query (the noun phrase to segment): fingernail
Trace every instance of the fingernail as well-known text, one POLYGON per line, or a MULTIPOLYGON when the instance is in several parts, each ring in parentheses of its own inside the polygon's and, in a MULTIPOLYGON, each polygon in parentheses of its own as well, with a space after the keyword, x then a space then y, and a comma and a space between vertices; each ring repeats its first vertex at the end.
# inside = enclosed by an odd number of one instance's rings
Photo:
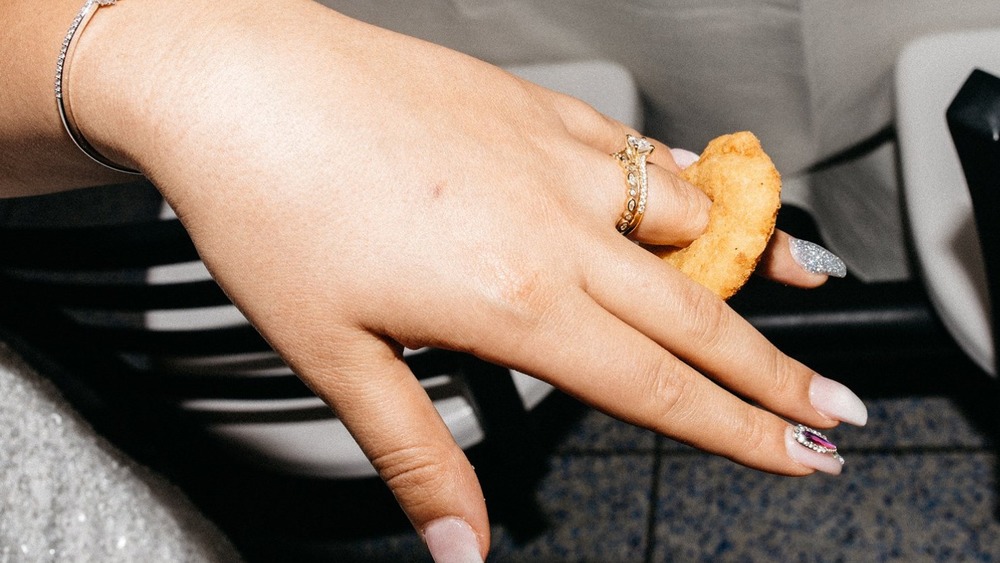
POLYGON ((423 534, 425 542, 435 563, 482 563, 483 559, 480 553, 478 540, 474 531, 463 519, 455 517, 444 517, 433 521, 424 528, 423 534))
POLYGON ((804 466, 833 475, 840 475, 845 460, 837 452, 837 447, 818 431, 803 425, 798 425, 794 427, 788 427, 786 431, 786 447, 789 457, 794 461, 804 466))
POLYGON ((697 154, 687 150, 678 148, 671 148, 670 151, 675 162, 681 169, 686 168, 698 160, 701 157, 697 154))
POLYGON ((817 374, 815 374, 811 381, 809 389, 809 399, 815 410, 828 418, 858 426, 864 426, 868 418, 867 408, 859 397, 847 387, 840 383, 817 374))
POLYGON ((846 277, 847 272, 845 263, 833 253, 819 245, 812 242, 796 238, 790 237, 789 245, 791 254, 796 263, 805 270, 811 273, 827 275, 840 278, 846 277))

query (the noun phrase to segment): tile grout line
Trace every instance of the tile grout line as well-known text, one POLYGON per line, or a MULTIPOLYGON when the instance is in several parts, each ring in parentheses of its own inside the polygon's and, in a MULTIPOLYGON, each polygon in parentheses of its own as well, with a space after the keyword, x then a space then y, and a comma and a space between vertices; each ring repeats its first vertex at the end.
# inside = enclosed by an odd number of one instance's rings
POLYGON ((838 448, 847 455, 853 454, 862 455, 929 455, 968 454, 997 453, 997 447, 986 445, 915 445, 892 447, 871 446, 867 447, 852 447, 838 448))
MULTIPOLYGON (((998 451, 997 447, 987 444, 985 445, 925 445, 844 447, 839 450, 846 454, 871 455, 888 454, 911 455, 934 454, 960 454, 993 453, 998 451)), ((701 456, 714 457, 713 455, 694 448, 673 449, 667 450, 661 447, 659 437, 654 448, 620 449, 609 448, 585 449, 567 449, 554 452, 556 456, 581 457, 600 457, 617 456, 668 455, 678 457, 697 457, 701 456)))
POLYGON ((661 452, 656 448, 647 448, 628 449, 617 449, 611 448, 603 449, 599 448, 593 449, 586 449, 584 448, 559 450, 552 453, 556 456, 581 457, 599 457, 622 456, 632 456, 653 455, 661 452))
POLYGON ((664 438, 658 435, 654 437, 653 460, 650 491, 649 493, 650 503, 649 512, 647 516, 646 536, 646 542, 643 560, 646 563, 653 563, 655 552, 655 536, 657 517, 657 505, 659 496, 660 482, 660 477, 662 462, 662 447, 664 438))

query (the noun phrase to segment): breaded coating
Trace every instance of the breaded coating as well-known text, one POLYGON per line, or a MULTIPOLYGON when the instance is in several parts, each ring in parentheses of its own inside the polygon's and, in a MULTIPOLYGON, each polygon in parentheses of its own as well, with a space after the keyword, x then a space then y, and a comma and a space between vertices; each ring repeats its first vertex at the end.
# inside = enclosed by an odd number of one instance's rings
POLYGON ((781 178, 772 161, 763 150, 757 137, 749 132, 739 132, 714 138, 707 146, 698 161, 684 170, 680 176, 705 192, 713 202, 706 232, 685 248, 659 247, 652 250, 687 275, 726 300, 744 285, 756 266, 773 232, 780 203, 781 178))

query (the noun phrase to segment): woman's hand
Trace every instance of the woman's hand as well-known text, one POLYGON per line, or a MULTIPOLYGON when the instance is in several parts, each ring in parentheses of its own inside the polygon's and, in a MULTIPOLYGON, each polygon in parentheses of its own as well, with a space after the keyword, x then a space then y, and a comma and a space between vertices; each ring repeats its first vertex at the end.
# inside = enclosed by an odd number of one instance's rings
MULTIPOLYGON (((351 20, 305 0, 254 2, 127 0, 100 12, 81 39, 72 76, 73 110, 90 141, 110 158, 140 169, 160 188, 188 229, 209 269, 231 298, 308 385, 337 411, 438 558, 451 554, 484 555, 489 547, 489 522, 476 475, 400 355, 403 347, 431 346, 464 351, 533 375, 609 414, 751 467, 787 475, 839 470, 839 462, 793 443, 789 420, 820 428, 866 421, 864 407, 850 391, 780 353, 726 304, 614 230, 624 202, 623 172, 611 154, 623 148, 628 129, 575 100, 540 88, 456 52, 351 20)), ((645 243, 686 245, 704 229, 710 204, 702 193, 678 178, 670 149, 658 143, 651 158, 648 209, 633 238, 645 243)), ((826 276, 806 273, 789 258, 786 234, 777 235, 762 270, 787 283, 817 286, 826 276)))

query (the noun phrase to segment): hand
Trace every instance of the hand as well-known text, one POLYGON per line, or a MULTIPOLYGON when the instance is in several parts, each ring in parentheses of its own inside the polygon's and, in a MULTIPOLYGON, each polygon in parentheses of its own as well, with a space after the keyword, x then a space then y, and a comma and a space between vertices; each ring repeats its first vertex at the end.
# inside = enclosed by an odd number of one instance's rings
MULTIPOLYGON (((825 429, 843 421, 864 424, 864 407, 851 392, 779 352, 723 302, 614 230, 623 202, 623 173, 610 154, 622 148, 627 129, 576 100, 531 85, 485 63, 434 45, 362 24, 304 0, 275 0, 267 3, 147 0, 121 3, 92 22, 77 52, 73 110, 95 146, 118 161, 139 168, 161 189, 189 231, 207 265, 229 296, 308 385, 337 411, 437 557, 462 548, 483 556, 489 548, 488 518, 476 475, 401 357, 401 348, 429 346, 465 351, 538 377, 612 415, 757 469, 788 475, 840 470, 835 460, 790 443, 790 420, 825 429), (111 59, 100 45, 128 45, 111 59)), ((649 244, 686 244, 705 228, 709 201, 681 179, 669 149, 658 142, 651 163, 647 214, 633 238, 649 244)), ((826 280, 790 262, 787 234, 776 235, 761 270, 786 283, 812 287, 826 280)))

